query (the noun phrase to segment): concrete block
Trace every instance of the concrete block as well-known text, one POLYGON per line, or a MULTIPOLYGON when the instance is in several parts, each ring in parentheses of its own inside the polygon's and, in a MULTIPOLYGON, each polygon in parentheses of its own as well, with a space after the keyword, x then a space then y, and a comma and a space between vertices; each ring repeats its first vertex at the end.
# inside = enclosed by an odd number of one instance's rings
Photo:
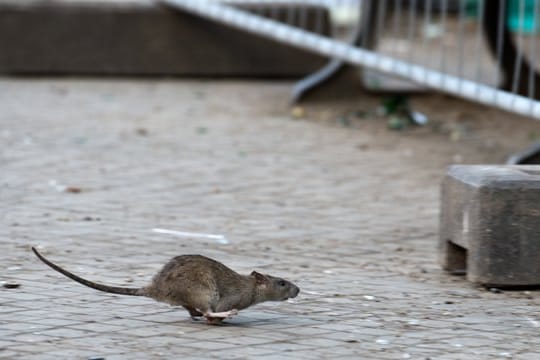
POLYGON ((518 286, 540 286, 540 166, 526 165, 457 165, 450 167, 442 185, 441 202, 439 252, 440 262, 444 269, 454 272, 466 271, 467 279, 473 282, 491 286, 507 287, 518 286))
MULTIPOLYGON (((328 61, 321 56, 171 9, 150 0, 0 0, 0 74, 72 74, 95 75, 163 75, 186 76, 297 77, 311 73, 324 65, 328 61)), ((296 15, 300 6, 307 12, 302 26, 313 30, 316 26, 324 35, 330 32, 329 14, 324 8, 306 5, 296 5, 296 15)), ((255 10, 276 16, 283 21, 287 21, 287 11, 292 5, 278 5, 258 6, 255 10)), ((253 11, 253 4, 238 4, 237 6, 253 11)))

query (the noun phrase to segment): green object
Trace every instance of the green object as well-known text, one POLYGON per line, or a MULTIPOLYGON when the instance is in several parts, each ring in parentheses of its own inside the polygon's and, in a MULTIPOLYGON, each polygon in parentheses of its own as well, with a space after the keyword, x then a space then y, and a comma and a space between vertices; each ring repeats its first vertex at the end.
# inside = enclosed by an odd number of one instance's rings
POLYGON ((529 34, 534 34, 539 33, 540 27, 540 20, 535 12, 539 10, 540 6, 537 5, 535 10, 535 2, 538 0, 509 0, 508 7, 507 22, 506 22, 509 29, 514 32, 529 34))
POLYGON ((427 116, 422 113, 412 110, 407 97, 403 95, 395 95, 384 98, 382 104, 379 109, 381 114, 388 117, 388 128, 394 130, 401 130, 409 126, 423 126, 427 124, 428 120, 427 116))
MULTIPOLYGON (((535 17, 535 2, 540 0, 507 0, 507 5, 506 26, 513 32, 517 32, 527 34, 535 34, 540 32, 540 19, 537 14, 535 17)), ((480 0, 465 0, 465 11, 467 16, 476 18, 478 17, 480 0)), ((536 13, 540 12, 540 6, 537 5, 536 13)), ((484 2, 491 0, 483 0, 484 2)))
POLYGON ((404 129, 407 125, 407 119, 402 118, 397 116, 392 116, 388 121, 388 128, 392 130, 400 130, 404 129))
POLYGON ((389 115, 394 114, 398 112, 404 111, 408 111, 409 106, 407 97, 400 95, 395 95, 387 97, 382 100, 382 106, 384 111, 384 115, 389 115))
POLYGON ((478 5, 479 1, 477 0, 466 0, 465 3, 465 12, 468 17, 472 17, 476 18, 478 15, 478 5))

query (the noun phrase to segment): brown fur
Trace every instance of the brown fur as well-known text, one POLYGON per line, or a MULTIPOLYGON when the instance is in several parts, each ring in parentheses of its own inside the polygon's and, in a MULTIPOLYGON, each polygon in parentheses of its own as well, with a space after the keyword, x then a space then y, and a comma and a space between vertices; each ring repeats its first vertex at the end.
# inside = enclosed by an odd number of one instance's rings
POLYGON ((199 255, 181 255, 170 260, 154 277, 152 281, 148 286, 141 288, 131 288, 113 287, 92 282, 77 276, 44 258, 36 249, 32 248, 37 257, 53 269, 86 286, 105 292, 127 295, 146 296, 158 301, 177 306, 182 306, 189 312, 192 317, 204 316, 212 323, 220 322, 224 318, 234 315, 237 311, 258 303, 266 301, 280 301, 296 297, 299 292, 299 288, 289 281, 268 275, 264 275, 254 271, 249 275, 242 275, 215 260, 199 255))

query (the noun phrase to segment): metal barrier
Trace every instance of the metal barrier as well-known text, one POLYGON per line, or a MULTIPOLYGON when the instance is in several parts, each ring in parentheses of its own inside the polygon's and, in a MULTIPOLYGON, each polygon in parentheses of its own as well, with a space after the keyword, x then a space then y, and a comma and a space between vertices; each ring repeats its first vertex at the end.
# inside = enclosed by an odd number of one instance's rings
POLYGON ((243 1, 254 5, 251 12, 234 8, 235 1, 201 0, 160 0, 165 3, 187 12, 285 43, 360 67, 366 71, 363 76, 367 87, 378 88, 384 85, 380 73, 398 77, 423 87, 436 90, 540 120, 540 88, 537 84, 540 78, 537 73, 538 29, 540 24, 538 20, 539 0, 385 0, 375 1, 367 0, 243 1), (331 36, 319 35, 316 20, 313 30, 300 25, 306 19, 300 7, 301 4, 320 6, 330 12, 335 27, 331 36), (264 6, 270 4, 290 5, 291 10, 285 21, 276 21, 277 17, 264 6))

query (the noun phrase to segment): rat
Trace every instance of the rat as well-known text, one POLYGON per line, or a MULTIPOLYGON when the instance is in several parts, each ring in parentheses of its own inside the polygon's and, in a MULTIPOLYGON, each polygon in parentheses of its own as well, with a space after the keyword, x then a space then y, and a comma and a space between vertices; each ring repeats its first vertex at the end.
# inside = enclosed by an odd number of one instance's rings
POLYGON ((297 296, 300 290, 295 284, 284 279, 253 271, 250 275, 242 275, 213 259, 200 255, 182 255, 171 258, 153 278, 149 285, 141 288, 114 287, 93 282, 80 277, 51 262, 32 247, 32 250, 39 259, 53 269, 77 282, 94 289, 110 293, 116 294, 148 297, 160 302, 164 302, 174 306, 183 306, 188 312, 193 320, 204 316, 209 324, 219 324, 224 320, 236 315, 238 311, 261 302, 270 301, 283 301, 297 296))

